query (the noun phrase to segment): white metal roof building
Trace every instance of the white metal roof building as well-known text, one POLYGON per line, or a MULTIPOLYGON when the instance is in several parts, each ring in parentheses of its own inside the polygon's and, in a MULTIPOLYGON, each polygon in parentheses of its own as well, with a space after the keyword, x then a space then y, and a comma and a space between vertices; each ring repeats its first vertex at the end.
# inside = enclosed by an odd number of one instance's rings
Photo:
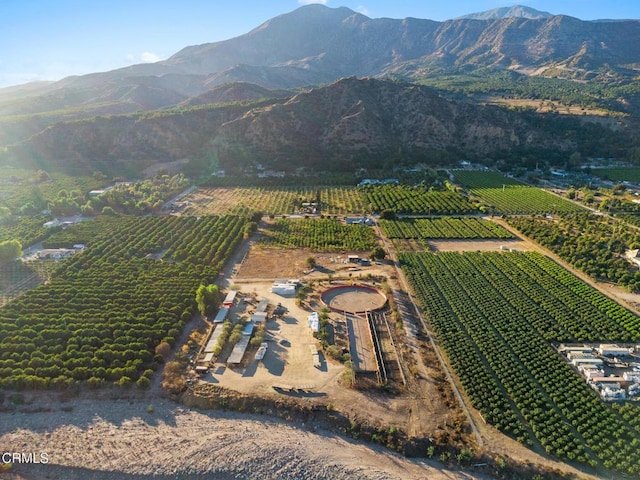
POLYGON ((604 364, 603 360, 595 357, 590 357, 592 358, 577 358, 572 360, 571 362, 574 366, 578 367, 581 365, 587 364, 598 365, 602 365, 604 364))
POLYGON ((317 312, 312 312, 308 317, 308 324, 312 332, 314 332, 314 333, 319 331, 319 317, 317 312))
POLYGON ((274 284, 271 288, 271 292, 286 297, 295 296, 296 290, 294 285, 288 284, 274 284))
POLYGON ((234 365, 240 364, 250 340, 251 335, 243 335, 236 345, 235 345, 233 350, 227 361, 227 364, 234 365))
POLYGON ((266 322, 267 318, 267 313, 265 312, 255 312, 251 317, 251 322, 254 324, 261 324, 266 322))
POLYGON ((621 347, 615 344, 602 344, 596 349, 600 354, 604 356, 625 356, 630 354, 630 348, 626 347, 621 347))
POLYGON ((217 325, 205 347, 204 352, 204 353, 208 353, 213 352, 214 347, 215 347, 218 342, 218 339, 222 333, 223 329, 221 325, 217 325))

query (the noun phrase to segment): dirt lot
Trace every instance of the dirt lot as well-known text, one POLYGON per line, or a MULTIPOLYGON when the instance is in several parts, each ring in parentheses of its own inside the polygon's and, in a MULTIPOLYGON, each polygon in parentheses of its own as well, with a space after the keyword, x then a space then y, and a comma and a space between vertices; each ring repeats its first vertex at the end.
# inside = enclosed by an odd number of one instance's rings
POLYGON ((318 344, 307 323, 307 318, 310 312, 296 305, 295 299, 283 297, 270 292, 271 282, 237 283, 242 292, 251 293, 259 300, 268 299, 272 307, 279 303, 288 310, 282 317, 268 319, 266 327, 267 335, 265 339, 268 349, 262 361, 256 361, 253 357, 256 349, 249 348, 240 366, 231 368, 222 363, 216 363, 209 374, 202 379, 243 393, 270 394, 274 392, 273 385, 285 384, 293 387, 306 386, 311 392, 309 397, 324 397, 328 395, 327 391, 335 387, 344 367, 337 362, 323 361, 320 369, 313 367, 311 349, 318 350, 318 344))
POLYGON ((380 291, 372 289, 346 285, 338 285, 325 291, 322 295, 322 301, 335 311, 343 311, 351 313, 365 312, 372 310, 377 310, 384 307, 387 301, 386 297, 380 291))
POLYGON ((527 242, 519 240, 429 240, 428 244, 431 250, 435 252, 440 251, 498 251, 503 247, 520 251, 531 250, 531 246, 527 242))
MULTIPOLYGON (((255 348, 248 350, 241 365, 232 368, 219 361, 201 381, 210 382, 246 394, 295 397, 307 403, 331 404, 336 410, 347 412, 357 418, 364 414, 381 425, 394 425, 406 429, 409 416, 409 399, 404 396, 393 396, 348 388, 343 381, 344 364, 320 354, 321 368, 314 368, 311 350, 319 350, 319 343, 312 335, 306 320, 311 311, 318 311, 323 307, 317 293, 309 297, 303 307, 297 306, 295 298, 285 298, 270 292, 271 282, 243 282, 236 278, 233 284, 243 292, 256 296, 258 300, 267 298, 272 306, 278 303, 287 308, 287 313, 280 318, 270 319, 267 323, 267 351, 262 361, 254 360, 255 348), (274 390, 274 386, 304 387, 305 392, 290 392, 279 388, 274 390)), ((335 324, 345 321, 342 315, 331 312, 330 317, 335 324)))
MULTIPOLYGON (((432 421, 413 426, 415 435, 426 435, 449 418, 448 410, 434 382, 425 382, 418 391, 392 395, 383 392, 353 390, 344 386, 341 380, 344 369, 342 363, 320 356, 323 360, 321 369, 313 368, 309 344, 317 345, 307 325, 307 317, 311 311, 318 311, 324 306, 320 299, 320 292, 338 282, 363 281, 371 276, 383 277, 394 283, 396 276, 395 268, 389 263, 358 267, 346 262, 347 256, 360 252, 316 253, 306 250, 271 248, 254 243, 235 268, 236 272, 228 282, 247 294, 254 294, 259 298, 268 298, 273 305, 280 303, 289 310, 282 320, 271 320, 268 324, 269 347, 263 361, 232 369, 221 364, 214 367, 212 377, 204 378, 243 393, 253 392, 268 395, 293 395, 272 389, 274 384, 282 384, 294 386, 315 385, 313 391, 303 397, 303 401, 326 404, 355 417, 362 417, 382 425, 393 425, 408 430, 411 419, 416 417, 410 410, 417 407, 416 399, 426 399, 424 409, 433 414, 432 421), (308 297, 302 308, 296 305, 295 299, 281 297, 269 292, 274 278, 295 278, 305 281, 313 280, 317 291, 308 297), (314 271, 305 273, 306 259, 312 255, 318 263, 314 271)), ((338 323, 344 320, 341 315, 333 312, 329 314, 334 322, 338 323)))
POLYGON ((255 243, 251 247, 239 267, 234 279, 240 282, 251 280, 272 280, 280 278, 287 279, 301 279, 305 280, 326 279, 329 274, 335 278, 340 277, 356 278, 368 275, 389 275, 394 269, 388 265, 360 266, 346 262, 348 255, 359 255, 366 259, 370 252, 320 253, 305 249, 291 249, 271 247, 255 243), (308 270, 306 259, 312 256, 316 261, 317 267, 312 271, 308 270))

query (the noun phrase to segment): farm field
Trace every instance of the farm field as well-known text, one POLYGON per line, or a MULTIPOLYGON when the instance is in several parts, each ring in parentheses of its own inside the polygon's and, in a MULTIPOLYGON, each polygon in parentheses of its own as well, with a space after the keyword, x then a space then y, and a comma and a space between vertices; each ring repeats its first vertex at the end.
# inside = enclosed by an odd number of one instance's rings
POLYGON ((528 186, 497 172, 463 171, 453 171, 456 182, 461 184, 477 197, 495 214, 518 215, 540 213, 560 213, 585 211, 582 207, 567 200, 538 188, 528 186))
POLYGON ((102 215, 90 220, 78 223, 66 229, 55 232, 42 242, 43 248, 71 248, 76 244, 80 244, 89 245, 101 237, 111 234, 112 231, 117 229, 122 220, 119 216, 106 216, 102 215))
POLYGON ((393 239, 397 238, 408 239, 513 239, 513 234, 498 224, 479 218, 449 217, 441 218, 409 218, 394 220, 379 219, 379 224, 383 229, 387 237, 393 239))
POLYGON ((386 210, 392 210, 399 214, 442 215, 469 214, 478 212, 477 208, 464 197, 458 193, 449 190, 441 191, 430 191, 427 187, 421 186, 393 185, 383 185, 381 186, 367 186, 358 188, 362 194, 364 203, 368 206, 370 211, 379 213, 386 210))
POLYGON ((372 228, 361 224, 347 225, 336 219, 322 219, 311 218, 307 219, 278 219, 261 228, 262 237, 260 242, 273 246, 306 248, 318 251, 340 251, 344 250, 355 251, 365 251, 373 249, 377 244, 375 234, 372 228))
POLYGON ((15 215, 24 206, 31 203, 38 211, 46 207, 47 202, 51 201, 57 197, 60 191, 86 193, 93 189, 104 187, 109 181, 85 176, 71 176, 60 173, 40 174, 32 171, 0 167, 0 202, 0 206, 7 206, 15 215))
MULTIPOLYGON (((84 253, 55 264, 56 269, 37 270, 35 263, 19 271, 0 271, 10 281, 0 284, 0 301, 11 299, 0 311, 0 390, 68 390, 77 384, 91 388, 111 385, 147 388, 161 361, 154 349, 163 341, 180 351, 178 336, 195 313, 194 293, 198 285, 218 281, 231 286, 235 278, 221 280, 220 271, 247 233, 248 215, 258 210, 274 217, 261 222, 260 239, 235 256, 242 259, 233 270, 240 288, 268 295, 271 278, 299 278, 313 283, 343 279, 350 281, 378 274, 397 280, 393 264, 356 268, 347 263, 345 255, 355 253, 366 257, 378 243, 374 228, 356 224, 346 225, 334 218, 278 218, 282 215, 299 213, 303 203, 320 198, 322 216, 365 213, 376 204, 399 212, 425 215, 473 214, 468 217, 406 218, 392 221, 380 220, 380 226, 396 247, 404 242, 441 251, 437 254, 399 254, 424 306, 463 385, 485 420, 518 441, 561 460, 634 474, 640 471, 632 450, 639 443, 638 408, 604 405, 560 359, 549 343, 563 341, 640 341, 640 328, 637 317, 575 279, 561 268, 537 254, 494 252, 505 244, 515 248, 518 238, 496 223, 473 216, 479 209, 459 193, 388 185, 374 188, 330 187, 202 188, 182 200, 190 205, 175 215, 140 217, 102 215, 59 232, 48 232, 42 246, 50 248, 87 244, 84 253), (308 275, 306 259, 315 257, 320 268, 308 275), (473 250, 463 253, 444 252, 450 248, 473 250), (39 286, 45 273, 51 282, 39 286)), ((305 324, 306 310, 296 311, 295 298, 283 301, 295 314, 270 325, 274 340, 266 363, 241 372, 217 364, 221 385, 248 393, 271 394, 281 367, 291 385, 309 384, 316 370, 307 360, 311 337, 305 324), (295 359, 305 364, 299 371, 290 365, 295 359), (293 345, 279 345, 280 336, 293 345)), ((372 407, 366 410, 404 430, 431 435, 436 419, 428 418, 422 427, 409 428, 418 418, 433 415, 426 405, 423 413, 410 413, 421 408, 420 401, 400 395, 383 404, 360 391, 353 393, 338 381, 338 368, 330 368, 331 375, 316 375, 339 399, 332 406, 372 407)), ((411 382, 435 382, 435 377, 415 375, 411 382)), ((419 395, 437 404, 434 385, 429 395, 419 395)), ((317 298, 310 297, 309 307, 318 308, 317 298)), ((451 419, 453 408, 437 417, 451 419)))
POLYGON ((561 358, 550 343, 587 340, 606 341, 638 340, 640 336, 640 318, 587 285, 549 259, 537 253, 444 252, 439 254, 423 253, 400 253, 399 258, 451 364, 471 401, 488 422, 527 445, 539 444, 550 454, 559 458, 636 475, 640 472, 640 461, 636 455, 640 437, 636 421, 628 420, 630 414, 605 404, 561 358))
POLYGON ((173 345, 185 324, 194 315, 194 293, 199 284, 210 283, 217 278, 219 270, 243 238, 246 217, 123 217, 118 225, 79 254, 63 262, 48 284, 39 286, 0 309, 0 386, 4 388, 25 389, 65 389, 77 381, 85 381, 93 388, 112 381, 126 387, 133 382, 144 388, 157 365, 154 355, 156 346, 163 341, 173 345))
POLYGON ((13 216, 0 223, 0 242, 14 239, 20 241, 21 245, 25 247, 38 242, 50 235, 51 231, 42 226, 49 219, 43 215, 35 215, 33 216, 13 216))
POLYGON ((620 222, 587 213, 576 215, 559 215, 551 221, 541 217, 512 217, 507 219, 508 223, 536 242, 547 248, 572 265, 594 279, 614 283, 631 291, 640 291, 640 273, 637 267, 628 262, 624 257, 625 251, 640 243, 640 235, 635 229, 625 228, 620 222))
POLYGON ((513 178, 506 176, 499 172, 493 171, 461 170, 451 170, 455 180, 457 182, 468 188, 501 188, 504 185, 526 186, 523 183, 513 178))
POLYGON ((628 167, 622 167, 618 168, 594 168, 590 171, 592 175, 618 182, 628 181, 634 183, 640 183, 640 168, 628 167))
POLYGON ((193 193, 182 200, 190 203, 185 213, 191 215, 230 214, 242 214, 253 211, 259 211, 266 215, 289 215, 302 212, 302 202, 315 202, 319 193, 321 205, 320 213, 328 215, 355 213, 364 213, 365 208, 359 191, 354 187, 303 186, 303 187, 214 187, 199 188, 193 193))
POLYGON ((640 227, 640 215, 634 214, 616 214, 616 217, 620 218, 627 223, 634 226, 639 227, 640 227))
POLYGON ((2 264, 0 264, 0 307, 18 297, 46 280, 48 280, 58 265, 57 262, 49 260, 38 260, 26 263, 18 261, 2 264))

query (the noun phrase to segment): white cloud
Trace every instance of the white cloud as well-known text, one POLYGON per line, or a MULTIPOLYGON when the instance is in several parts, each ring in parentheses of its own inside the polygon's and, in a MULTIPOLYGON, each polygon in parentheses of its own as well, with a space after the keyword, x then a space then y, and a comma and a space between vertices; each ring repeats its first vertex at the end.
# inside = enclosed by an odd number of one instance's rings
POLYGON ((143 52, 140 56, 142 62, 147 63, 153 63, 161 60, 160 56, 154 53, 150 52, 143 52))
POLYGON ((355 11, 364 15, 367 16, 369 15, 369 11, 368 10, 365 6, 361 5, 357 7, 356 6, 355 11))
POLYGON ((140 54, 134 54, 130 53, 125 56, 126 60, 130 63, 154 63, 164 59, 162 57, 154 53, 150 52, 144 52, 140 54))
POLYGON ((302 5, 316 4, 320 4, 325 5, 328 3, 328 0, 298 0, 298 3, 302 5))

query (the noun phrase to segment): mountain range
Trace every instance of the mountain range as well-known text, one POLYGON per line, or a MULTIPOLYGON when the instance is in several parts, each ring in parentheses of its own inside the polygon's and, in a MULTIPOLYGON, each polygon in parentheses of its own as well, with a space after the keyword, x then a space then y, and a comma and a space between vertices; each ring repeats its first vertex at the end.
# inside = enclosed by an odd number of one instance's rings
POLYGON ((476 13, 468 14, 457 18, 460 19, 489 20, 509 18, 517 18, 540 19, 548 18, 553 16, 551 13, 537 10, 533 8, 519 5, 518 6, 506 7, 502 7, 476 13))
MULTIPOLYGON (((274 18, 243 35, 225 41, 186 47, 162 62, 136 65, 107 72, 71 77, 52 83, 31 84, 0 90, 0 145, 12 145, 11 154, 37 151, 54 132, 88 128, 79 119, 146 112, 170 108, 188 109, 198 105, 253 101, 263 98, 298 98, 293 93, 332 84, 339 79, 352 76, 418 82, 433 75, 504 71, 516 76, 559 77, 608 86, 633 84, 639 65, 636 46, 640 40, 640 21, 594 22, 517 7, 496 10, 443 22, 410 18, 399 20, 386 18, 372 19, 344 7, 332 8, 314 4, 274 18), (69 125, 58 123, 77 120, 69 125)), ((264 118, 283 111, 279 100, 268 114, 245 111, 243 119, 233 119, 234 128, 247 134, 253 149, 260 141, 247 125, 259 117, 264 118)), ((223 126, 216 144, 222 151, 231 151, 222 139, 232 142, 245 141, 223 126)), ((620 102, 621 109, 635 110, 639 95, 633 91, 620 102)), ((113 150, 102 158, 125 157, 127 152, 113 150)), ((145 150, 136 141, 128 139, 132 149, 145 150)), ((86 124, 110 123, 112 119, 97 119, 86 124)), ((294 128, 279 134, 283 140, 294 128)), ((172 112, 159 116, 172 117, 172 112)), ((42 155, 55 155, 41 150, 42 155)), ((581 83, 573 82, 577 90, 581 83)))
MULTIPOLYGON (((292 171, 302 167, 318 170, 352 171, 358 167, 386 168, 423 162, 434 166, 453 163, 462 158, 481 160, 513 158, 524 161, 523 152, 536 152, 548 160, 562 163, 584 143, 590 142, 591 154, 608 155, 626 141, 623 134, 595 124, 581 128, 579 120, 551 118, 546 119, 501 108, 448 100, 431 88, 403 82, 352 77, 339 80, 329 85, 285 96, 280 90, 271 97, 252 101, 210 104, 58 123, 33 136, 26 142, 8 147, 4 154, 5 161, 15 165, 72 171, 136 172, 159 162, 189 161, 189 172, 196 173, 216 159, 216 166, 236 175, 261 163, 265 167, 292 171)), ((215 88, 215 97, 232 98, 261 90, 253 85, 233 84, 215 88)))

